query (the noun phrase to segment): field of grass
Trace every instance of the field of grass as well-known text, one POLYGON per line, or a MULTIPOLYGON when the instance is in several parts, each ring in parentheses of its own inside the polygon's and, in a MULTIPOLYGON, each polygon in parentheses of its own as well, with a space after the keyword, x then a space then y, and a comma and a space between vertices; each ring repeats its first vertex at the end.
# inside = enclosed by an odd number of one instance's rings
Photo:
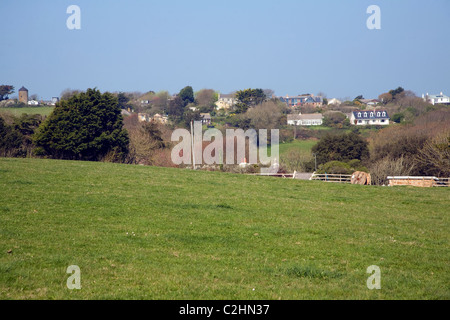
POLYGON ((0 159, 0 299, 295 299, 450 299, 449 250, 449 214, 450 190, 446 188, 383 187, 333 184, 322 182, 151 167, 101 163, 30 159, 0 159), (78 265, 81 271, 81 290, 69 290, 65 284, 69 276, 66 272, 69 265, 78 265), (366 283, 369 275, 366 271, 370 265, 380 266, 381 274, 381 290, 368 290, 366 283))
POLYGON ((47 106, 43 106, 41 107, 34 107, 14 108, 0 108, 0 112, 9 112, 13 114, 15 116, 20 116, 25 113, 28 114, 38 114, 46 116, 50 115, 54 108, 55 107, 47 106))
POLYGON ((309 139, 307 140, 294 140, 290 142, 286 143, 280 143, 279 146, 279 154, 282 155, 290 151, 291 150, 295 150, 311 152, 312 147, 316 144, 317 144, 318 140, 314 139, 309 139))

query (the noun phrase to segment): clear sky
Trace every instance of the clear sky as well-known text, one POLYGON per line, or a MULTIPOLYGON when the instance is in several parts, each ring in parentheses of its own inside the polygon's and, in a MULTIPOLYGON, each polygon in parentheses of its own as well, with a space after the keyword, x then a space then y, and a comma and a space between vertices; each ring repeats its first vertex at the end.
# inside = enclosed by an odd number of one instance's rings
POLYGON ((204 0, 69 0, 0 0, 0 84, 14 85, 16 92, 22 86, 45 100, 58 95, 67 88, 84 90, 94 86, 103 91, 154 91, 167 90, 173 94, 189 84, 196 90, 210 88, 224 93, 247 88, 273 89, 276 95, 291 95, 324 92, 328 98, 353 98, 361 94, 366 98, 376 98, 380 94, 399 86, 417 93, 450 93, 450 0, 204 0), (68 5, 79 5, 81 12, 81 30, 69 30, 66 25, 68 5), (369 5, 378 5, 381 10, 381 30, 369 30, 365 24, 370 15, 366 11, 369 5))

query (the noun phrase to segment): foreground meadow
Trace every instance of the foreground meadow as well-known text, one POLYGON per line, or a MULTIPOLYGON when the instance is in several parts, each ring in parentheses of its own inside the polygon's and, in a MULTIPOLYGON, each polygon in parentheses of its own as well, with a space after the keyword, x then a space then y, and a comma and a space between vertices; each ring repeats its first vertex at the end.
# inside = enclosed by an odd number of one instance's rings
POLYGON ((0 299, 310 299, 449 299, 449 216, 450 190, 446 188, 383 187, 335 184, 320 182, 208 172, 104 163, 27 159, 10 159, 0 158, 0 299), (66 285, 68 277, 67 266, 78 265, 81 271, 81 290, 69 290, 66 285), (368 290, 366 283, 369 275, 366 271, 373 264, 381 269, 381 290, 368 290))

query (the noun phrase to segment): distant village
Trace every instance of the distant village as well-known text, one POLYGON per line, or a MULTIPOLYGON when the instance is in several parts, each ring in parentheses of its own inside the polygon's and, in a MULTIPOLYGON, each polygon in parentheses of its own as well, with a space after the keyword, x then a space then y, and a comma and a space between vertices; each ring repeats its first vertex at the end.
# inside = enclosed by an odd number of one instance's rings
MULTIPOLYGON (((309 94, 278 96, 273 95, 266 98, 277 100, 286 104, 292 112, 286 116, 286 125, 297 126, 322 126, 324 119, 324 113, 319 109, 325 106, 332 108, 346 103, 336 98, 328 99, 320 95, 309 94), (306 109, 310 112, 303 113, 301 109, 306 109)), ((349 112, 343 113, 348 120, 350 125, 363 126, 385 126, 390 124, 391 118, 387 110, 383 108, 384 105, 382 99, 366 99, 361 97, 356 99, 358 108, 349 112)), ((23 86, 18 90, 18 99, 8 99, 1 102, 1 107, 6 107, 17 103, 31 107, 40 106, 54 106, 60 101, 60 97, 52 97, 49 101, 38 100, 36 95, 30 97, 28 89, 23 86)), ((232 113, 235 106, 238 101, 235 93, 225 94, 217 93, 217 100, 215 103, 215 111, 220 112, 232 113)), ((169 124, 169 115, 159 113, 153 114, 142 112, 137 112, 139 121, 144 122, 154 121, 158 123, 165 124, 169 124)), ((441 92, 438 94, 422 94, 422 100, 433 105, 450 105, 450 97, 441 92)), ((212 113, 200 112, 201 120, 204 125, 211 125, 213 118, 212 113)), ((136 113, 132 105, 122 110, 122 115, 129 115, 136 113)), ((146 99, 138 99, 136 102, 142 106, 150 105, 152 100, 146 99)), ((192 111, 197 111, 198 107, 192 106, 188 108, 192 111)), ((168 100, 174 99, 172 95, 168 100)))
MULTIPOLYGON (((287 114, 287 124, 294 126, 319 126, 323 125, 324 114, 319 112, 305 113, 300 112, 301 107, 313 107, 317 109, 321 108, 325 101, 327 106, 338 106, 345 102, 334 98, 327 101, 321 96, 316 96, 312 94, 303 94, 294 96, 272 96, 272 99, 276 99, 286 104, 292 110, 299 110, 299 113, 287 114)), ((391 119, 388 111, 383 109, 383 101, 376 99, 357 99, 361 110, 356 110, 348 113, 344 113, 351 125, 363 126, 380 125, 382 126, 389 125, 391 119)), ((218 99, 214 107, 218 111, 232 112, 233 109, 237 102, 236 94, 218 94, 218 99)), ((422 95, 423 101, 435 105, 450 105, 450 97, 442 93, 431 95, 427 93, 422 95)), ((169 120, 168 116, 159 114, 152 115, 147 113, 138 113, 138 117, 140 121, 145 122, 155 121, 159 123, 167 124, 169 120)), ((210 125, 212 121, 212 115, 209 113, 200 113, 202 123, 206 125, 210 125)), ((132 110, 122 110, 123 115, 128 115, 132 114, 132 110)), ((144 105, 150 103, 149 100, 141 100, 140 103, 144 105)), ((192 111, 196 111, 196 107, 191 107, 192 111)))

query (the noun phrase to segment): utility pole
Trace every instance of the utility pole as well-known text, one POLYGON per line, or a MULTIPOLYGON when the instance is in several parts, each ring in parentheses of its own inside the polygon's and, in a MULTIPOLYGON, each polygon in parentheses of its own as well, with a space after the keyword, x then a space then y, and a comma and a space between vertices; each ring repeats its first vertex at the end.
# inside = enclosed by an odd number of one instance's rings
POLYGON ((190 123, 191 129, 191 145, 193 166, 193 170, 197 169, 196 168, 195 164, 195 160, 194 143, 194 132, 193 127, 193 123, 192 119, 190 123))
POLYGON ((315 158, 315 172, 317 172, 317 155, 318 154, 314 153, 313 154, 315 158))

